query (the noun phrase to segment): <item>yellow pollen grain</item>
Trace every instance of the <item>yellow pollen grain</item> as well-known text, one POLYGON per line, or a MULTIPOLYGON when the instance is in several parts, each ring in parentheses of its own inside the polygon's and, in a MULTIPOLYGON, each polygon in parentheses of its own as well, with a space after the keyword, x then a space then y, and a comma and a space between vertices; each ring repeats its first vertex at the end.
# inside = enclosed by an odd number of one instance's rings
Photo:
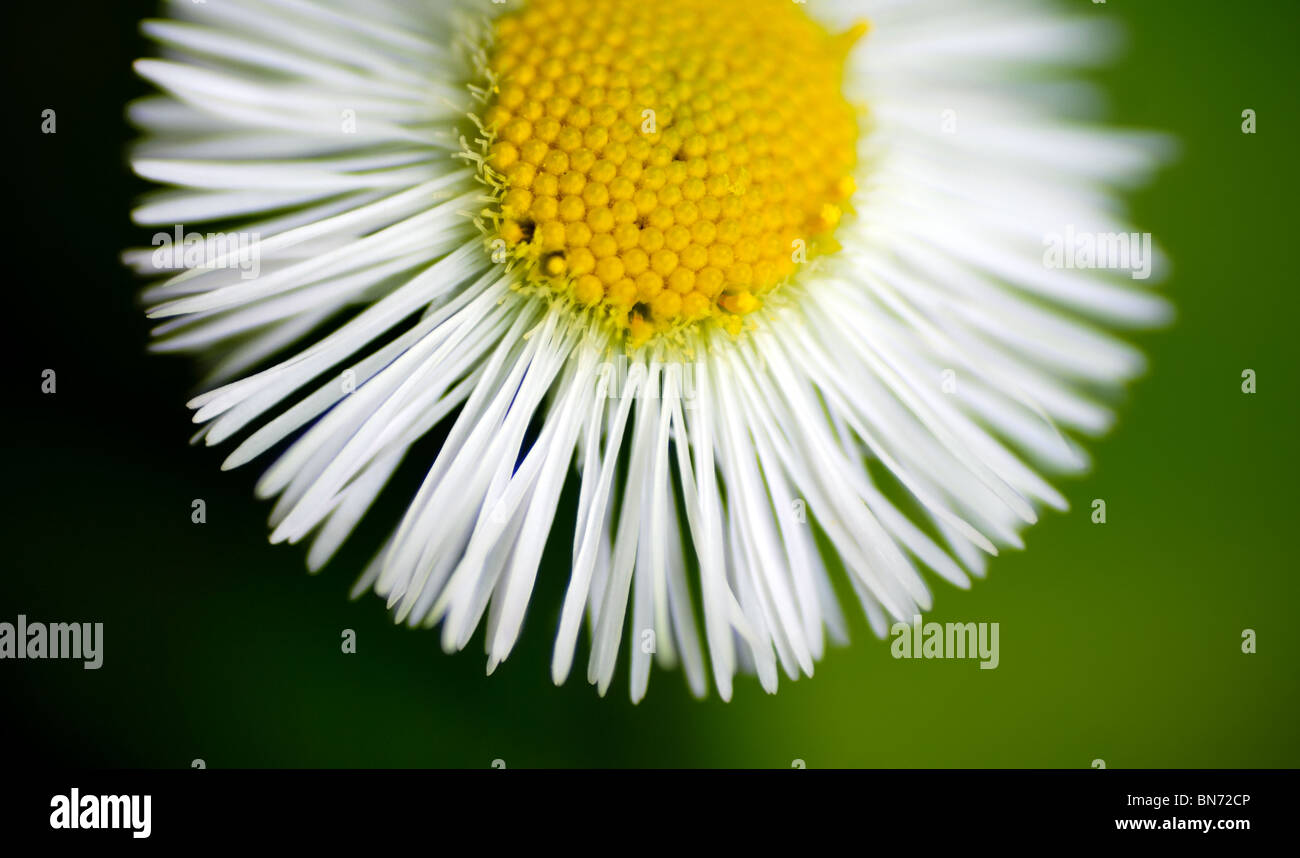
POLYGON ((494 227, 516 257, 529 262, 527 277, 587 308, 599 308, 634 346, 665 332, 711 320, 732 334, 807 257, 838 248, 832 236, 855 189, 857 113, 842 95, 843 66, 848 50, 866 31, 865 24, 832 36, 789 0, 526 0, 521 9, 497 18, 489 66, 497 85, 482 119, 492 139, 484 164, 498 193, 494 227))

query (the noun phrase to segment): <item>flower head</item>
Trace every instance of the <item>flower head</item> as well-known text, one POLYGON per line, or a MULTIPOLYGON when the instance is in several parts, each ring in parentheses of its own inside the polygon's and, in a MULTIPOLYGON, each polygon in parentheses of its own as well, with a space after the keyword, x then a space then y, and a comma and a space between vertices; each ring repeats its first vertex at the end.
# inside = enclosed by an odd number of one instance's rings
POLYGON ((400 622, 439 627, 445 649, 460 649, 485 624, 489 671, 509 655, 519 636, 548 537, 571 544, 572 566, 551 665, 557 683, 569 675, 585 621, 591 644, 586 677, 604 693, 624 652, 634 700, 645 694, 651 662, 682 665, 692 691, 730 696, 736 670, 751 669, 773 691, 779 674, 811 674, 828 638, 845 637, 826 558, 836 557, 876 632, 931 606, 925 572, 963 587, 1046 506, 1066 504, 1039 472, 1078 472, 1087 462, 1065 432, 1104 432, 1112 417, 1097 397, 1141 371, 1142 357, 1104 329, 1163 321, 1167 305, 1130 278, 1084 264, 1052 264, 1042 248, 1065 231, 1127 237, 1113 188, 1140 180, 1158 163, 1160 140, 1065 122, 1058 113, 1083 91, 1023 73, 1093 59, 1105 41, 1095 27, 1036 4, 753 0, 525 0, 519 2, 174 2, 174 19, 144 24, 168 55, 136 66, 164 92, 131 106, 144 135, 131 160, 139 175, 170 186, 136 208, 136 222, 175 230, 127 259, 144 273, 168 275, 146 292, 160 350, 217 354, 209 390, 191 402, 206 444, 239 439, 225 465, 233 468, 278 449, 257 490, 273 499, 272 542, 311 540, 310 568, 326 563, 421 436, 444 424, 447 436, 403 518, 357 585, 385 596, 400 622), (565 484, 578 490, 574 532, 552 533, 565 484))

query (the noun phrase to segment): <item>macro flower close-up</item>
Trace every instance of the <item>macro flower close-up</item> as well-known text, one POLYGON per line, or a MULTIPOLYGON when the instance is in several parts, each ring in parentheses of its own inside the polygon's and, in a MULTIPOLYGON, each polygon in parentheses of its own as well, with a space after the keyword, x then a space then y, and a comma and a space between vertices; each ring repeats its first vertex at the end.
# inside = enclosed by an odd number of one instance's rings
POLYGON ((851 800, 878 842, 1032 846, 1175 830, 1226 843, 1285 829, 1300 765, 1300 636, 1294 544, 1300 406, 1293 262, 1300 6, 1287 0, 603 0, 76 0, 57 6, 19 1, 6 7, 10 96, 9 362, 0 602, 0 726, 11 776, 0 781, 0 827, 13 842, 134 843, 368 849, 444 824, 489 849, 526 848, 570 819, 588 840, 673 849, 734 806, 726 843, 770 842, 778 808, 803 833, 851 800))
POLYGON ((258 495, 271 501, 271 542, 306 543, 312 571, 332 557, 404 461, 424 475, 407 509, 356 585, 385 599, 397 622, 433 628, 447 651, 463 649, 482 628, 489 673, 510 656, 527 618, 548 539, 571 557, 550 667, 556 684, 578 671, 604 695, 624 663, 634 701, 646 694, 652 665, 680 668, 693 694, 731 698, 737 672, 755 673, 765 691, 812 671, 830 643, 846 641, 844 582, 878 637, 932 609, 937 580, 966 588, 1046 510, 1068 507, 1052 480, 1090 468, 1082 440, 1108 431, 1122 386, 1145 369, 1129 333, 1168 322, 1172 305, 1152 291, 1165 260, 1126 217, 1123 196, 1173 155, 1168 137, 1104 126, 1095 91, 1073 75, 1106 59, 1121 35, 1110 25, 1039 1, 525 0, 510 2, 174 2, 141 27, 158 51, 134 67, 158 91, 129 106, 140 137, 129 154, 134 172, 157 185, 132 212, 135 224, 160 236, 124 258, 144 278, 155 351, 200 356, 209 375, 190 405, 201 443, 229 447, 224 468, 259 467, 258 495), (410 463, 412 445, 434 430, 444 435, 433 459, 410 463), (557 527, 565 486, 576 496, 576 525, 557 527))

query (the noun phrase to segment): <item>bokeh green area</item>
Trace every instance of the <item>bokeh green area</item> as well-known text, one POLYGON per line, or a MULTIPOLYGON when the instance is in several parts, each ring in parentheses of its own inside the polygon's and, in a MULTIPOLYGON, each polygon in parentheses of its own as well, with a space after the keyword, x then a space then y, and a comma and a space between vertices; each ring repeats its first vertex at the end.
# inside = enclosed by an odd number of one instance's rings
POLYGON ((193 368, 184 361, 144 355, 147 328, 132 297, 137 286, 117 265, 119 248, 143 241, 125 215, 140 186, 124 170, 122 102, 143 90, 127 64, 144 49, 133 24, 150 4, 85 4, 62 24, 54 51, 40 4, 16 8, 11 33, 28 47, 6 58, 19 107, 11 115, 22 159, 11 165, 9 203, 25 221, 10 233, 8 332, 21 351, 7 364, 4 543, 0 619, 104 622, 105 666, 89 672, 74 662, 0 662, 0 684, 13 759, 75 765, 186 767, 199 757, 210 767, 449 767, 630 766, 815 767, 1089 767, 1292 767, 1300 765, 1300 631, 1294 617, 1300 595, 1295 554, 1298 429, 1296 251, 1299 14, 1293 2, 1072 2, 1079 13, 1123 20, 1131 38, 1120 63, 1096 76, 1113 95, 1112 116, 1124 125, 1168 130, 1181 140, 1181 158, 1134 199, 1138 226, 1153 232, 1172 257, 1178 320, 1168 330, 1138 336, 1152 367, 1123 402, 1118 430, 1092 447, 1096 470, 1065 485, 1073 511, 1047 514, 1027 535, 1028 548, 993 561, 988 579, 964 592, 934 579, 935 620, 1000 622, 1000 667, 981 671, 973 661, 895 660, 849 604, 853 645, 831 650, 811 679, 783 683, 775 697, 744 676, 731 703, 691 698, 680 673, 654 673, 646 702, 630 704, 624 666, 605 700, 584 683, 585 649, 567 686, 549 682, 549 655, 567 571, 567 539, 553 539, 518 650, 488 678, 479 637, 464 654, 443 655, 436 634, 393 626, 378 598, 346 599, 355 575, 405 505, 437 443, 423 445, 343 553, 316 578, 304 573, 304 550, 266 544, 267 505, 252 500, 253 470, 219 473, 222 451, 186 446, 193 368), (39 135, 37 116, 47 107, 58 110, 58 135, 39 135), (38 393, 43 368, 58 370, 57 395, 38 393), (1091 499, 1107 500, 1107 523, 1091 523, 1091 499), (192 499, 206 500, 207 524, 190 523, 192 499), (1257 110, 1258 134, 1241 133, 1241 112, 1257 110), (1258 393, 1242 394, 1241 371, 1256 370, 1258 393), (1257 653, 1241 652, 1242 629, 1257 631, 1257 653), (341 653, 342 630, 356 630, 357 653, 341 653))

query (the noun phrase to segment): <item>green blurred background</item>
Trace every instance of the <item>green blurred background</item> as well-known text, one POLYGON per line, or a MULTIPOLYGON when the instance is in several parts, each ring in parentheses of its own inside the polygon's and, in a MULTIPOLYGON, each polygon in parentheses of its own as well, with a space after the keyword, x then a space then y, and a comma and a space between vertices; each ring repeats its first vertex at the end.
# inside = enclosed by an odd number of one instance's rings
POLYGON ((1074 511, 1049 515, 1027 534, 1028 550, 995 560, 988 579, 966 593, 937 581, 934 620, 999 621, 1002 664, 990 672, 969 661, 895 661, 849 604, 854 645, 831 651, 815 675, 766 696, 751 677, 740 678, 732 703, 691 698, 680 673, 654 673, 646 702, 629 704, 624 666, 607 699, 599 699, 577 671, 565 688, 549 683, 549 656, 567 569, 566 547, 553 540, 520 647, 493 677, 484 677, 481 639, 456 657, 441 654, 435 634, 394 627, 377 597, 347 601, 354 577, 418 483, 420 469, 407 467, 340 557, 317 578, 304 573, 304 550, 267 545, 264 506, 250 496, 257 469, 219 473, 223 451, 189 447, 186 400, 196 376, 185 360, 148 357, 135 283, 116 263, 120 248, 143 241, 126 216, 140 185, 124 168, 122 104, 143 91, 128 63, 146 50, 134 27, 152 3, 76 4, 53 29, 41 3, 11 9, 11 138, 21 149, 5 177, 11 208, 23 216, 9 244, 7 338, 15 346, 6 395, 5 569, 0 581, 0 618, 105 623, 105 665, 88 672, 77 662, 0 662, 0 682, 15 762, 102 766, 208 767, 486 767, 499 758, 510 767, 789 767, 796 757, 811 767, 1087 767, 1098 757, 1109 767, 1300 767, 1300 632, 1292 618, 1300 594, 1294 550, 1298 436, 1295 247, 1298 7, 1292 2, 1075 2, 1078 12, 1126 21, 1131 45, 1118 65, 1097 76, 1113 95, 1113 116, 1122 124, 1168 130, 1182 139, 1182 158, 1135 200, 1136 222, 1163 243, 1174 261, 1175 326, 1140 338, 1153 368, 1125 400, 1118 431, 1094 447, 1095 473, 1065 485, 1074 511), (58 135, 38 133, 40 110, 58 110, 58 135), (58 394, 39 394, 40 371, 58 370, 58 394), (1107 500, 1108 523, 1090 523, 1091 499, 1107 500), (208 524, 189 522, 193 498, 207 500, 208 524), (1240 114, 1257 110, 1258 134, 1242 135, 1240 114), (358 653, 341 655, 340 634, 356 630, 358 653), (1258 372, 1258 394, 1239 389, 1244 368, 1258 372), (1258 633, 1258 653, 1240 652, 1245 627, 1258 633))

